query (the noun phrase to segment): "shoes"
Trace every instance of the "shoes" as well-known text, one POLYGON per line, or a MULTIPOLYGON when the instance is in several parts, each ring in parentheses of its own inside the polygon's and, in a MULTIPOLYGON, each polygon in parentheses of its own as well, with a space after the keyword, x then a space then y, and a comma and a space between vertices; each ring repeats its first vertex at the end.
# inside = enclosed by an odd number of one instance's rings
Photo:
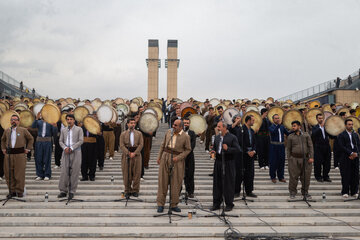
POLYGON ((303 195, 304 198, 308 200, 311 200, 312 198, 313 197, 309 194, 307 194, 303 195))
POLYGON ((17 193, 17 197, 20 198, 24 197, 23 196, 23 193, 17 193))
POLYGON ((348 198, 350 196, 347 194, 343 194, 342 197, 344 198, 348 198))
POLYGON ((257 195, 251 192, 251 193, 245 195, 249 197, 257 198, 257 195))
POLYGON ((69 198, 70 200, 74 198, 74 193, 69 193, 69 198))
POLYGON ((45 181, 49 181, 51 179, 49 177, 45 177, 44 180, 45 181))
POLYGON ((289 198, 289 200, 295 200, 296 199, 296 195, 292 194, 291 194, 289 198))
POLYGON ((142 176, 140 180, 143 181, 144 181, 144 178, 142 176))
POLYGON ((269 170, 269 167, 267 166, 264 167, 266 168, 264 169, 269 170))
POLYGON ((2 179, 4 178, 0 177, 0 181, 4 180, 2 179))
POLYGON ((178 207, 174 207, 170 209, 173 211, 176 212, 181 212, 181 209, 178 207))
POLYGON ((99 167, 99 170, 102 171, 103 169, 103 167, 99 167))
POLYGON ((271 179, 271 180, 274 184, 278 181, 276 179, 271 179))
POLYGON ((114 152, 117 153, 119 151, 115 150, 114 152))
POLYGON ((63 198, 67 196, 67 193, 63 192, 60 192, 60 195, 59 193, 57 197, 59 198, 63 198))
POLYGON ((351 195, 351 197, 358 198, 359 195, 358 194, 355 194, 351 195))
POLYGON ((316 178, 317 182, 323 182, 323 179, 322 178, 318 178, 317 180, 316 178))
POLYGON ((331 182, 333 181, 329 178, 322 180, 325 182, 331 182))
POLYGON ((215 175, 212 173, 210 174, 208 175, 212 177, 215 175))
POLYGON ((205 142, 201 140, 200 139, 200 144, 203 144, 205 142))
POLYGON ((90 181, 95 181, 95 178, 93 177, 94 178, 90 178, 90 181))
POLYGON ((31 161, 31 158, 27 158, 27 161, 31 161))
POLYGON ((56 165, 52 168, 56 169, 60 167, 59 166, 56 165))
POLYGON ((157 211, 158 213, 162 213, 164 211, 164 207, 162 206, 158 206, 157 211))
POLYGON ((131 194, 135 197, 138 197, 140 195, 136 192, 134 192, 131 194))
POLYGON ((234 198, 236 198, 240 197, 240 193, 235 193, 234 196, 234 198))
POLYGON ((36 176, 35 181, 43 180, 43 178, 39 177, 37 177, 36 176))
POLYGON ((220 209, 220 206, 215 206, 215 205, 211 207, 210 210, 211 211, 215 211, 220 209))
POLYGON ((339 167, 335 167, 335 170, 339 170, 339 167))
POLYGON ((209 150, 204 151, 207 153, 209 153, 209 150))
POLYGON ((112 161, 114 159, 111 157, 108 159, 112 161))
POLYGON ((281 179, 280 181, 279 179, 279 182, 286 183, 286 180, 285 179, 281 179))
POLYGON ((7 198, 16 197, 17 193, 16 195, 16 192, 12 192, 12 193, 7 195, 7 198))
POLYGON ((79 181, 88 181, 88 178, 83 178, 79 181))
POLYGON ((232 211, 233 207, 234 206, 226 206, 225 208, 225 212, 227 212, 232 211))
POLYGON ((260 167, 260 170, 265 170, 265 167, 260 167))

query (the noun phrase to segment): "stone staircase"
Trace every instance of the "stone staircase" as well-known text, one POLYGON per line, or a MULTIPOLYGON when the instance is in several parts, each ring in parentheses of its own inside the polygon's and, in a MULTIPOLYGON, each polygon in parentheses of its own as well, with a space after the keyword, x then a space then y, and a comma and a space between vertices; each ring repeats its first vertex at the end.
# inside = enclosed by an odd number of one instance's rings
MULTIPOLYGON (((195 185, 195 194, 200 203, 196 204, 190 201, 187 206, 184 202, 178 204, 186 216, 189 210, 196 210, 196 216, 191 219, 173 216, 171 225, 168 217, 153 217, 156 213, 157 173, 156 157, 167 126, 162 124, 153 143, 151 155, 150 167, 145 173, 145 180, 141 182, 140 198, 145 202, 129 202, 125 208, 125 202, 113 202, 122 198, 121 193, 123 189, 120 164, 120 153, 116 153, 113 161, 105 160, 105 166, 103 171, 96 171, 96 182, 79 182, 78 191, 75 197, 85 202, 71 202, 68 206, 63 202, 58 202, 57 196, 58 190, 59 169, 53 169, 53 178, 49 181, 35 182, 35 166, 33 158, 27 165, 26 182, 27 194, 25 203, 10 201, 4 206, 0 206, 0 238, 9 239, 108 239, 167 239, 171 238, 186 239, 224 239, 224 232, 229 227, 217 218, 207 218, 212 214, 207 212, 212 203, 212 178, 207 175, 212 172, 213 162, 204 151, 204 147, 198 141, 195 151, 196 168, 195 185), (47 191, 49 195, 49 202, 44 202, 44 196, 47 191), (111 176, 116 180, 111 185, 111 176)), ((230 218, 233 228, 237 230, 242 237, 246 236, 250 239, 297 238, 335 238, 360 239, 360 201, 344 202, 340 194, 341 187, 339 171, 331 170, 332 183, 317 183, 312 176, 310 192, 316 201, 310 209, 305 202, 287 202, 288 194, 288 184, 274 184, 269 180, 268 171, 260 170, 256 161, 255 190, 258 198, 246 205, 241 201, 236 201, 234 210, 230 214, 237 214, 237 218, 230 218), (326 202, 322 201, 322 193, 326 192, 326 202)), ((0 184, 0 196, 6 196, 8 190, 4 180, 0 184)))

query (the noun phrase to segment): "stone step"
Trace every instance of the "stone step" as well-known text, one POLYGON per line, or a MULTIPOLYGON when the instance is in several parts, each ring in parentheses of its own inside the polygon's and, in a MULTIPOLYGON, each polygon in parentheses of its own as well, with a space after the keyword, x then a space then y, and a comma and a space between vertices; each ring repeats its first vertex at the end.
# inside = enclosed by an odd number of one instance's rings
MULTIPOLYGON (((0 238, 7 239, 42 239, 46 238, 57 239, 129 239, 168 239, 172 238, 183 239, 224 239, 224 232, 228 227, 216 217, 204 217, 219 212, 209 213, 209 208, 212 204, 212 178, 207 175, 213 171, 214 161, 209 159, 209 155, 203 150, 205 145, 200 145, 198 140, 194 153, 196 161, 195 172, 195 195, 200 203, 189 201, 187 206, 182 200, 179 205, 185 218, 173 217, 170 225, 168 217, 152 217, 156 214, 156 198, 158 179, 158 167, 156 159, 160 144, 166 130, 166 125, 161 124, 157 136, 153 141, 149 169, 145 170, 145 180, 141 182, 140 197, 145 202, 128 202, 127 207, 124 202, 113 202, 122 198, 121 193, 124 189, 122 181, 121 164, 121 154, 116 152, 113 161, 106 159, 103 172, 97 169, 95 182, 79 182, 78 190, 75 197, 85 202, 71 202, 67 205, 57 199, 60 169, 53 169, 51 181, 35 181, 35 164, 33 159, 27 163, 26 182, 27 194, 25 198, 28 202, 22 203, 11 200, 4 206, 0 206, 0 238), (195 209, 198 215, 192 219, 187 219, 187 213, 195 209), (49 192, 49 202, 44 202, 44 193, 49 192), (115 179, 114 184, 109 181, 112 175, 115 179)), ((248 201, 248 206, 238 197, 235 202, 235 207, 231 213, 240 217, 233 217, 229 219, 235 229, 239 231, 240 236, 254 236, 272 238, 278 237, 309 238, 339 238, 360 239, 360 206, 359 201, 344 202, 340 194, 341 188, 341 180, 339 171, 331 169, 330 176, 333 183, 319 183, 314 179, 313 172, 310 188, 310 193, 317 202, 311 202, 312 209, 303 201, 297 202, 288 202, 288 184, 279 183, 273 184, 269 179, 269 170, 259 170, 257 160, 255 166, 254 192, 259 196, 252 202, 248 201), (322 192, 326 193, 326 201, 322 202, 322 192)), ((7 193, 6 185, 3 180, 0 184, 0 195, 4 197, 7 193)), ((288 173, 286 168, 284 177, 288 180, 288 173)), ((166 202, 165 213, 169 204, 166 202)), ((301 184, 297 186, 300 191, 301 184)))

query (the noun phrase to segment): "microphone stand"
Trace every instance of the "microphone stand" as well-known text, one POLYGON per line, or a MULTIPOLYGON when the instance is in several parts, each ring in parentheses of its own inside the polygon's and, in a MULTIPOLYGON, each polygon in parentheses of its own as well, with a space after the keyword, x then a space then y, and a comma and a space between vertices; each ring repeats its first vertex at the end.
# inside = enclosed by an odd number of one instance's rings
MULTIPOLYGON (((359 183, 358 190, 358 197, 353 199, 345 199, 344 202, 353 201, 360 200, 360 185, 359 183)), ((358 152, 357 150, 358 157, 356 158, 359 158, 359 144, 357 140, 355 140, 357 147, 356 145, 358 152)), ((359 182, 360 184, 360 180, 359 178, 359 182)))
MULTIPOLYGON (((245 171, 244 162, 244 150, 241 145, 242 150, 241 155, 241 176, 242 180, 240 184, 240 188, 242 183, 243 186, 242 191, 243 195, 241 199, 240 198, 236 199, 234 199, 234 202, 239 201, 244 201, 244 204, 248 206, 247 201, 252 202, 254 202, 254 200, 246 198, 245 187, 245 182, 244 175, 245 171)), ((244 135, 243 126, 241 126, 241 133, 242 145, 244 145, 244 135)))
MULTIPOLYGON (((222 140, 221 143, 221 156, 222 174, 222 210, 221 214, 206 215, 205 217, 217 217, 221 219, 226 223, 224 224, 228 224, 228 219, 227 221, 226 217, 239 217, 238 215, 234 215, 226 214, 225 211, 225 197, 224 193, 225 189, 225 181, 224 179, 226 174, 225 171, 225 154, 222 146, 223 142, 222 140)), ((221 136, 221 132, 220 134, 220 137, 224 139, 225 138, 221 136)))
POLYGON ((171 181, 173 172, 174 165, 173 160, 173 147, 172 143, 173 137, 173 128, 171 131, 170 146, 171 144, 171 151, 170 155, 171 159, 171 163, 168 169, 169 173, 168 175, 169 191, 169 208, 167 213, 159 214, 152 216, 155 217, 168 216, 169 218, 169 223, 172 223, 172 219, 171 217, 172 215, 181 217, 185 217, 187 216, 175 213, 172 212, 171 204, 172 200, 171 192, 172 193, 171 181))
MULTIPOLYGON (((83 202, 83 200, 78 199, 70 198, 71 184, 71 170, 72 168, 71 153, 68 153, 68 172, 68 198, 62 199, 58 202, 67 201, 66 204, 67 206, 71 201, 76 202, 83 202)), ((68 129, 68 136, 67 134, 68 143, 67 148, 70 148, 70 126, 68 129)), ((65 155, 64 157, 65 159, 66 153, 63 154, 65 155)))
POLYGON ((11 137, 13 126, 11 126, 9 137, 8 144, 6 151, 8 158, 8 174, 9 178, 8 182, 9 194, 5 197, 7 198, 3 199, 0 200, 1 202, 3 201, 5 202, 1 205, 3 206, 10 200, 15 200, 21 202, 26 202, 26 200, 17 198, 16 197, 12 195, 11 186, 12 173, 11 169, 11 165, 10 156, 11 158, 10 149, 11 137))
MULTIPOLYGON (((129 138, 129 146, 127 147, 128 151, 127 160, 127 186, 129 190, 131 188, 130 175, 130 150, 129 152, 131 142, 129 138)), ((121 199, 114 200, 114 202, 121 202, 126 201, 125 206, 126 208, 127 206, 128 201, 139 202, 143 202, 143 200, 141 199, 135 199, 131 198, 130 193, 125 193, 125 198, 121 199)))
MULTIPOLYGON (((306 155, 304 151, 303 141, 301 139, 301 147, 303 154, 303 167, 302 167, 304 182, 304 187, 305 189, 306 179, 305 165, 306 163, 306 155)), ((288 202, 299 202, 303 201, 309 206, 307 207, 311 207, 311 204, 308 202, 316 202, 315 200, 309 199, 306 198, 306 194, 305 192, 302 199, 298 199, 290 200, 289 198, 288 202)), ((299 134, 301 134, 300 137, 302 136, 302 133, 299 134)))

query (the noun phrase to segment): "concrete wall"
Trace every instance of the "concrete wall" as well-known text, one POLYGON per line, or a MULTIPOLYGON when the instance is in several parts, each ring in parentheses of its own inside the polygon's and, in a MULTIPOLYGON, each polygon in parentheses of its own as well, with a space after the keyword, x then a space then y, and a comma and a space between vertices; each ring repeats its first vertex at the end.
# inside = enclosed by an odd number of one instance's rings
POLYGON ((360 104, 360 91, 358 90, 336 90, 332 93, 335 94, 335 101, 338 102, 344 103, 359 102, 360 104))

